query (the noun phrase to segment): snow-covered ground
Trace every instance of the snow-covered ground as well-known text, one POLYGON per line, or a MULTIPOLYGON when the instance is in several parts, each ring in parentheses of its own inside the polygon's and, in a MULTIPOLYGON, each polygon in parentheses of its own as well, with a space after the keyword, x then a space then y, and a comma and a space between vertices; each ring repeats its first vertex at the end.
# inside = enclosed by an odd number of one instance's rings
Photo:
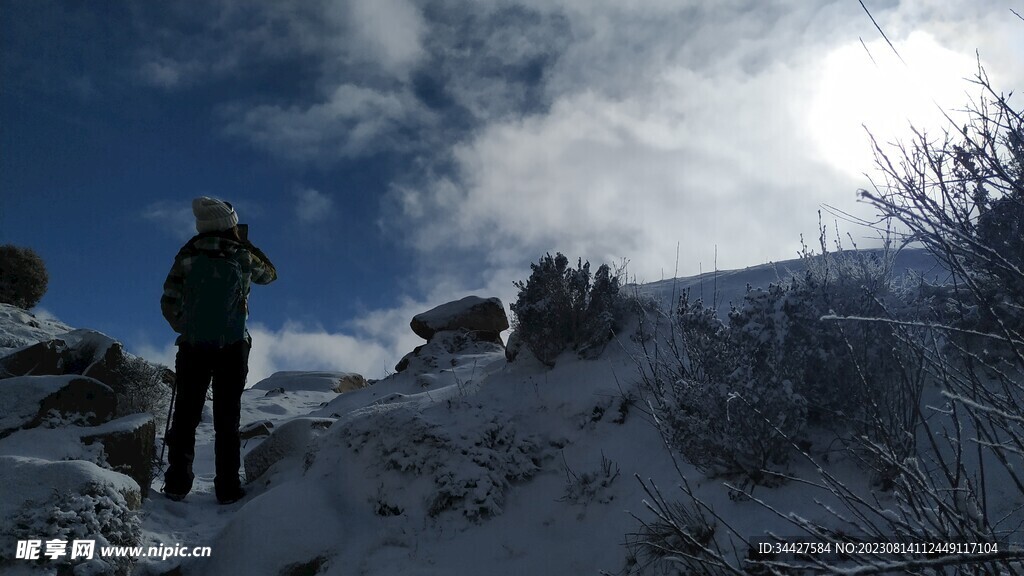
MULTIPOLYGON (((250 493, 239 503, 220 507, 213 494, 213 428, 209 404, 198 432, 195 490, 181 503, 159 496, 160 478, 141 512, 145 546, 212 547, 211 558, 140 559, 136 572, 156 576, 179 568, 181 574, 320 574, 327 575, 578 574, 625 573, 629 538, 650 515, 641 481, 653 481, 670 500, 681 500, 680 475, 685 476, 697 494, 723 519, 756 542, 768 533, 796 537, 793 526, 756 502, 738 497, 718 479, 708 479, 668 450, 650 418, 639 383, 640 357, 635 324, 621 331, 598 359, 584 360, 566 352, 551 370, 529 357, 509 364, 501 351, 440 355, 433 371, 406 370, 364 388, 340 394, 330 390, 331 374, 284 373, 243 393, 242 426, 269 421, 277 431, 290 421, 300 443, 246 487, 250 493)), ((738 300, 747 284, 762 285, 776 278, 780 266, 765 266, 643 287, 646 294, 663 295, 716 282, 721 301, 738 300)), ((782 510, 825 521, 829 496, 796 481, 771 488, 757 487, 754 493, 782 510)), ((833 473, 857 490, 870 491, 867 478, 852 463, 837 459, 830 464, 833 473)), ((897 267, 933 273, 929 259, 908 251, 897 267)), ((265 441, 265 436, 244 441, 243 457, 265 441)), ((807 463, 796 461, 792 473, 813 477, 807 463)))
POLYGON ((51 339, 59 335, 73 330, 73 328, 53 319, 48 319, 34 315, 11 305, 0 305, 0 357, 24 346, 38 342, 51 339))
MULTIPOLYGON (((296 390, 268 395, 264 390, 248 390, 243 399, 243 424, 269 419, 277 424, 305 415, 337 419, 335 423, 302 453, 282 462, 249 487, 252 493, 241 503, 225 507, 216 505, 212 492, 212 425, 207 417, 200 429, 196 491, 182 504, 154 497, 145 507, 144 529, 153 544, 211 545, 214 557, 184 565, 201 574, 276 574, 289 565, 324 558, 323 574, 536 574, 591 573, 622 568, 624 535, 637 527, 627 511, 643 508, 635 472, 671 485, 675 471, 656 431, 640 411, 627 407, 637 368, 626 350, 613 343, 602 360, 586 361, 567 356, 551 371, 537 363, 508 365, 502 353, 444 358, 447 367, 426 379, 406 372, 345 395, 296 390)), ((159 574, 175 562, 147 565, 148 573, 159 574)))
MULTIPOLYGON (((200 429, 197 493, 181 504, 155 498, 146 507, 145 530, 152 543, 213 546, 213 558, 182 563, 186 574, 279 574, 303 565, 320 574, 591 574, 620 572, 626 567, 627 535, 639 530, 636 515, 650 519, 640 479, 653 481, 675 499, 681 470, 718 513, 763 536, 765 529, 784 534, 794 529, 757 504, 732 499, 720 480, 708 480, 668 451, 644 407, 638 385, 639 359, 632 326, 611 343, 598 360, 581 360, 567 352, 551 370, 531 360, 507 364, 502 352, 440 358, 436 372, 396 374, 367 388, 340 395, 301 389, 297 381, 282 386, 287 392, 268 395, 263 384, 245 393, 243 424, 269 419, 278 426, 291 419, 311 416, 336 419, 334 424, 293 457, 282 461, 249 487, 250 495, 239 504, 219 508, 212 495, 212 428, 208 417, 200 429)), ((740 298, 747 285, 763 285, 796 266, 793 262, 718 273, 719 294, 740 298)), ((791 484, 772 489, 772 502, 812 518, 825 516, 807 496, 806 486, 791 484)), ((663 294, 701 284, 701 278, 644 287, 648 294, 663 294)), ((160 574, 181 560, 143 565, 143 573, 160 574)), ((836 472, 864 485, 854 467, 839 465, 836 472)), ((926 259, 904 258, 902 268, 925 268, 926 259)))

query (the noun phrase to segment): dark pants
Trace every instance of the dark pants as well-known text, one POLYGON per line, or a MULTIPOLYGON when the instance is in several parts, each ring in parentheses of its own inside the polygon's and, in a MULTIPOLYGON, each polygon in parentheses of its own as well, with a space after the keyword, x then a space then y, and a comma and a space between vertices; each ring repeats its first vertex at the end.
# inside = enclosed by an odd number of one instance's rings
POLYGON ((171 427, 167 437, 169 467, 165 476, 165 490, 170 493, 185 495, 191 490, 194 478, 193 465, 195 450, 196 430, 200 422, 207 393, 212 377, 216 475, 215 486, 218 499, 230 498, 239 491, 240 443, 238 431, 240 420, 240 402, 248 370, 249 343, 244 340, 220 348, 195 346, 184 343, 180 345, 176 359, 176 396, 171 427))

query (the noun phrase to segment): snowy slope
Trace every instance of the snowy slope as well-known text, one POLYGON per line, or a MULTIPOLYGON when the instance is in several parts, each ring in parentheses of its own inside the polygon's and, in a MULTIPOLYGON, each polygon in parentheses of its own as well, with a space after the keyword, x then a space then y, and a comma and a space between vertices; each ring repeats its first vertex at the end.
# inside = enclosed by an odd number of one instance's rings
MULTIPOLYGON (((339 419, 302 459, 282 463, 251 487, 254 493, 214 536, 211 532, 224 513, 206 492, 187 505, 155 500, 147 526, 167 522, 181 512, 189 525, 208 528, 155 534, 154 539, 181 538, 183 543, 210 543, 216 551, 212 559, 186 565, 186 573, 218 574, 227 573, 276 574, 289 565, 326 557, 325 574, 463 574, 484 572, 499 574, 594 573, 600 569, 616 570, 623 560, 622 539, 634 524, 624 509, 641 507, 633 474, 640 471, 669 483, 674 473, 654 428, 636 411, 619 423, 622 394, 611 375, 631 381, 636 366, 621 351, 598 361, 563 360, 553 371, 533 366, 508 365, 500 353, 472 359, 456 358, 461 365, 437 374, 436 382, 424 389, 413 374, 400 374, 366 389, 345 394, 309 414, 339 419), (619 471, 608 487, 575 487, 570 478, 600 471, 603 454, 619 471)), ((292 393, 274 398, 274 411, 251 391, 246 391, 247 418, 285 418, 317 405, 322 396, 292 393)))
MULTIPOLYGON (((300 414, 336 418, 337 422, 299 457, 282 462, 250 487, 251 495, 240 504, 219 508, 212 497, 212 448, 208 441, 200 447, 199 492, 180 504, 157 498, 149 503, 145 526, 153 543, 213 546, 213 558, 183 563, 184 574, 281 574, 298 565, 319 566, 319 574, 593 574, 622 571, 626 560, 625 536, 639 529, 633 514, 648 516, 643 503, 645 496, 636 477, 652 480, 672 495, 679 478, 672 458, 641 406, 628 407, 625 398, 640 399, 635 386, 637 367, 623 336, 599 360, 580 360, 566 354, 551 371, 539 365, 508 364, 500 354, 479 358, 440 373, 436 383, 423 389, 412 374, 393 376, 369 388, 345 394, 318 408, 322 393, 293 393, 268 399, 247 390, 245 419, 283 420, 300 414)), ((740 519, 759 535, 766 529, 785 534, 793 529, 753 502, 734 502, 719 481, 705 480, 696 470, 681 462, 681 469, 723 516, 740 519)), ((790 485, 775 489, 774 498, 807 517, 823 517, 822 511, 805 499, 805 487, 790 485)), ((143 573, 160 574, 180 560, 144 566, 143 573)))
POLYGON ((73 328, 55 320, 38 317, 20 308, 7 304, 0 303, 0 356, 5 355, 18 348, 42 341, 49 340, 60 334, 71 332, 73 328))
MULTIPOLYGON (((640 526, 634 515, 650 518, 640 480, 652 480, 677 499, 680 470, 723 517, 735 519, 756 540, 769 530, 787 536, 794 528, 753 502, 732 499, 720 480, 708 480, 686 463, 674 461, 645 411, 638 379, 640 357, 633 328, 622 332, 598 360, 581 360, 566 353, 550 371, 531 359, 508 364, 500 352, 438 359, 441 370, 422 374, 404 372, 344 395, 302 390, 301 377, 281 385, 287 393, 245 392, 243 423, 268 419, 278 424, 304 415, 335 419, 334 424, 298 454, 279 463, 250 487, 250 497, 228 508, 215 506, 212 494, 212 446, 209 416, 201 428, 198 494, 182 504, 153 499, 145 525, 153 542, 214 546, 214 558, 182 563, 184 574, 279 574, 303 568, 319 574, 579 574, 618 573, 626 567, 626 537, 640 526)), ((739 299, 748 285, 764 285, 779 278, 777 269, 795 270, 797 261, 718 273, 718 293, 739 299)), ((793 483, 772 489, 771 500, 806 517, 824 519, 825 512, 806 497, 806 487, 793 483)), ((642 292, 663 296, 710 281, 707 277, 682 279, 642 287, 642 292)), ((917 252, 906 252, 897 267, 931 271, 931 261, 917 252)), ((834 472, 866 490, 866 481, 852 466, 838 462, 834 472)), ((142 573, 160 574, 181 560, 143 565, 142 573)))
MULTIPOLYGON (((303 418, 327 419, 334 423, 247 486, 250 494, 239 503, 219 507, 213 495, 213 428, 209 404, 198 432, 195 489, 184 502, 172 502, 157 495, 144 503, 143 528, 146 546, 212 546, 212 558, 141 559, 135 571, 141 575, 184 574, 327 574, 576 574, 623 573, 628 567, 626 542, 650 516, 641 480, 654 482, 670 500, 681 500, 680 473, 722 518, 755 542, 770 533, 800 539, 791 524, 677 459, 665 447, 647 411, 638 375, 642 361, 635 325, 622 331, 597 360, 582 360, 565 353, 552 370, 529 358, 507 363, 502 353, 454 354, 437 359, 439 368, 429 372, 404 371, 359 390, 338 394, 325 386, 336 374, 282 372, 264 386, 244 391, 242 425, 268 421, 276 428, 303 418)), ((740 299, 748 284, 761 287, 799 268, 796 261, 646 285, 637 290, 661 298, 716 282, 721 306, 740 299)), ((824 522, 828 512, 810 498, 807 485, 793 482, 755 492, 779 509, 824 522)), ((851 463, 836 458, 830 470, 856 490, 870 491, 866 477, 851 463)), ((936 275, 931 260, 918 252, 905 250, 896 268, 936 275)), ((797 461, 790 470, 796 475, 815 476, 805 463, 797 461)), ((259 446, 264 437, 244 442, 243 456, 259 446)), ((814 493, 818 500, 829 505, 828 494, 814 493)))
MULTIPOLYGON (((645 284, 634 288, 640 293, 655 296, 666 301, 673 296, 689 291, 691 301, 701 297, 707 305, 715 303, 720 315, 724 318, 733 303, 738 303, 743 299, 748 285, 754 288, 767 286, 785 279, 791 275, 802 273, 806 268, 804 259, 797 259, 774 263, 769 263, 737 270, 713 271, 690 277, 664 280, 645 284)), ((934 283, 944 283, 948 274, 927 251, 920 249, 904 249, 896 255, 893 267, 894 277, 905 276, 910 273, 915 273, 934 283)), ((881 251, 863 250, 862 254, 881 254, 881 251)))

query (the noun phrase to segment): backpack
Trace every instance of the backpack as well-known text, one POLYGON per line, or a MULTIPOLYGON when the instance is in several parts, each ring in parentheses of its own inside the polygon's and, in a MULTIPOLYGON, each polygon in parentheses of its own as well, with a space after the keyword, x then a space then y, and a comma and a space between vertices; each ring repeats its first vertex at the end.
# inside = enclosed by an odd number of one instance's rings
POLYGON ((183 304, 184 328, 182 334, 185 341, 191 344, 223 346, 242 340, 246 335, 245 325, 247 313, 243 267, 233 254, 200 252, 192 261, 191 268, 184 281, 183 304))

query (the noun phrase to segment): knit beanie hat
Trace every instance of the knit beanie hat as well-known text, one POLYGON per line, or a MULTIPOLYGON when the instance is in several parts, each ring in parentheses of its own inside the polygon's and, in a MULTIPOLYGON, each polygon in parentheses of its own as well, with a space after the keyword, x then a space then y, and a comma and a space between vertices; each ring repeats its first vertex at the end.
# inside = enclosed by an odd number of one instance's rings
POLYGON ((196 228, 199 233, 217 231, 228 230, 238 224, 238 217, 231 204, 220 200, 203 196, 193 200, 192 207, 196 220, 196 228))

